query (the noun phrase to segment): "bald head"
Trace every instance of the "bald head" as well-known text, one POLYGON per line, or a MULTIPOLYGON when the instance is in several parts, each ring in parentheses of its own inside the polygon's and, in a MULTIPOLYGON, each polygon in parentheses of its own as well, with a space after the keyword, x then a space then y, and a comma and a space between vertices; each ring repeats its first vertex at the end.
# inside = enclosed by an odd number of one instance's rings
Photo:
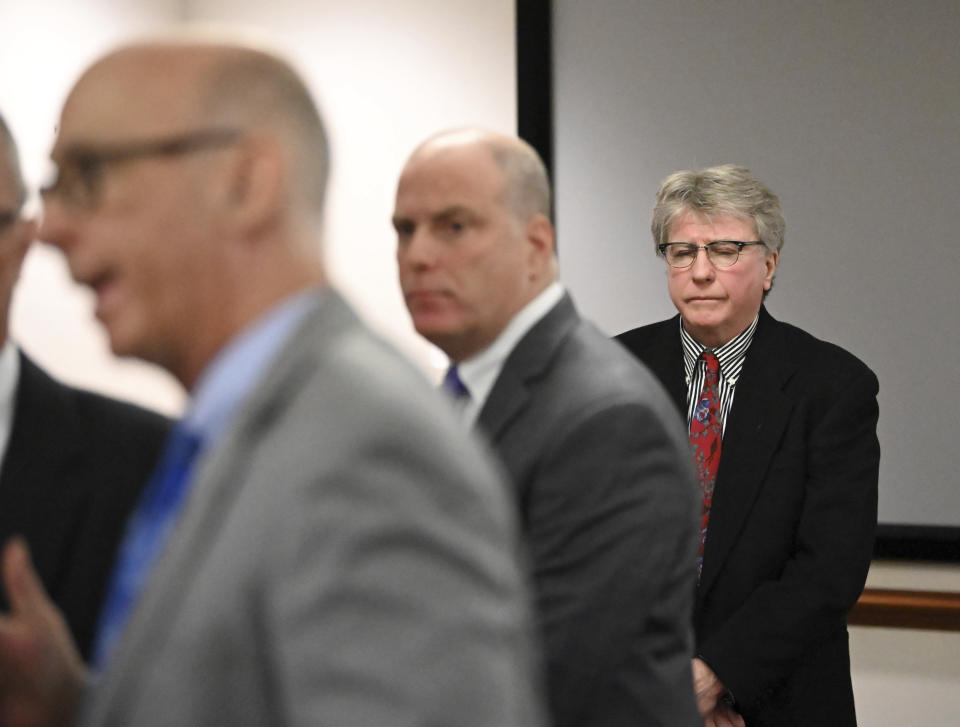
POLYGON ((442 132, 427 139, 411 154, 410 163, 429 155, 442 153, 448 150, 476 147, 486 150, 503 175, 503 192, 505 201, 518 220, 525 221, 538 213, 552 219, 550 184, 545 166, 534 148, 522 139, 483 129, 470 127, 442 132))
POLYGON ((433 136, 414 151, 404 168, 398 184, 393 223, 398 236, 397 257, 401 287, 416 330, 456 361, 467 360, 492 343, 516 315, 557 278, 554 232, 549 217, 549 187, 545 170, 534 150, 521 140, 478 129, 462 129, 433 136))
POLYGON ((121 106, 124 117, 130 119, 142 137, 179 127, 186 131, 200 128, 234 129, 246 133, 265 131, 284 144, 291 177, 291 195, 315 212, 322 211, 328 172, 329 155, 327 137, 319 112, 301 78, 287 62, 256 47, 190 38, 151 41, 123 47, 103 57, 80 78, 65 106, 65 115, 75 103, 97 104, 105 113, 91 118, 100 127, 93 134, 111 134, 110 125, 102 122, 112 109, 121 106))
POLYGON ((97 295, 96 315, 106 326, 114 353, 136 356, 162 365, 189 388, 223 345, 261 315, 299 291, 323 284, 318 240, 327 166, 327 145, 323 125, 304 83, 286 62, 257 48, 192 38, 144 42, 118 49, 96 62, 78 81, 65 104, 51 157, 58 167, 58 178, 44 193, 45 211, 41 236, 65 252, 74 279, 91 287, 97 295))
POLYGON ((328 140, 317 108, 302 80, 290 66, 274 56, 256 50, 232 48, 223 50, 217 62, 213 63, 204 91, 204 109, 211 117, 225 120, 241 119, 250 126, 261 126, 273 129, 290 141, 295 153, 292 161, 296 178, 304 195, 304 201, 322 210, 328 173, 329 157, 328 140))

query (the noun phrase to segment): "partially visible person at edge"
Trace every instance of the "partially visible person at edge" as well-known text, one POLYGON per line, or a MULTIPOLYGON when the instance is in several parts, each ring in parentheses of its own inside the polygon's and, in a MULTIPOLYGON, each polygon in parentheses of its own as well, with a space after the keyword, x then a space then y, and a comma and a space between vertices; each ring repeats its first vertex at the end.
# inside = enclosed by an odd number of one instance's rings
MULTIPOLYGON (((11 300, 23 261, 36 233, 37 224, 22 212, 28 194, 22 178, 16 145, 9 128, 0 115, 0 544, 17 534, 29 545, 40 581, 64 615, 71 634, 83 658, 90 655, 99 612, 127 518, 155 464, 170 424, 166 418, 140 407, 69 386, 53 378, 16 345, 9 333, 11 300)), ((0 609, 7 611, 7 599, 0 591, 0 609)))

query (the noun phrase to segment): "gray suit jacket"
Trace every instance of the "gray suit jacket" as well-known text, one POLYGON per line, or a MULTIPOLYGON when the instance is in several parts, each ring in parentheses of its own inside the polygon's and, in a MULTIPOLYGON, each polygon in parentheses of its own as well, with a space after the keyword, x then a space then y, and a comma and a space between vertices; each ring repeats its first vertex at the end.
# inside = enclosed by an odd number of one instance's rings
POLYGON ((102 679, 89 694, 80 724, 123 727, 227 725, 231 727, 423 725, 538 725, 540 720, 531 665, 527 605, 515 556, 516 535, 509 501, 500 479, 418 374, 362 326, 336 293, 324 292, 317 309, 280 354, 259 388, 251 395, 223 441, 200 461, 186 506, 102 679))
POLYGON ((621 347, 579 316, 567 295, 531 329, 510 354, 477 420, 512 475, 531 558, 546 655, 548 696, 555 727, 670 725, 699 725, 691 681, 692 615, 695 581, 697 495, 695 481, 681 418, 659 383, 621 347))

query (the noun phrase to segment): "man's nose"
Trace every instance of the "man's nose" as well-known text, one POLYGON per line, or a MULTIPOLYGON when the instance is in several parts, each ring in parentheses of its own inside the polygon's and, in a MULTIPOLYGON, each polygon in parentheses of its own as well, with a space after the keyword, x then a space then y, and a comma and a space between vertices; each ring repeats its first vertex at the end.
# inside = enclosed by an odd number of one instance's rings
POLYGON ((437 247, 428 230, 414 230, 401 245, 401 255, 404 262, 408 265, 416 269, 428 268, 435 264, 437 256, 437 247))
POLYGON ((708 281, 714 278, 716 273, 716 268, 709 259, 706 248, 702 247, 697 250, 697 252, 691 267, 691 275, 696 280, 708 281))

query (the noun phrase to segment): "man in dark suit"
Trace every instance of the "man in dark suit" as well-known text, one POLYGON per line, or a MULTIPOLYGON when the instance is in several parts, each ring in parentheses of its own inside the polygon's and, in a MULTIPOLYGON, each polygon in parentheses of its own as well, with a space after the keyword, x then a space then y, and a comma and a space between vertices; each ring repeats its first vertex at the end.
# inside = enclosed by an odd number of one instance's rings
POLYGON ((744 168, 728 165, 672 174, 660 186, 651 226, 656 250, 667 263, 668 288, 679 316, 621 334, 618 339, 658 376, 687 418, 705 495, 701 537, 702 568, 695 605, 696 655, 694 667, 699 706, 707 724, 786 725, 843 727, 856 724, 850 676, 846 616, 861 592, 870 561, 876 519, 879 448, 876 432, 878 383, 873 373, 851 354, 772 317, 762 303, 772 286, 785 230, 778 198, 744 168), (713 453, 700 443, 709 441, 718 447, 713 453), (707 438, 713 425, 718 437, 707 438))
POLYGON ((86 70, 66 99, 51 156, 58 174, 43 191, 45 210, 40 236, 63 250, 74 278, 92 287, 113 351, 161 363, 192 393, 186 414, 175 427, 126 531, 98 629, 94 662, 100 678, 91 680, 66 639, 62 621, 39 587, 21 542, 3 550, 2 575, 13 608, 0 622, 0 717, 5 727, 227 725, 231 727, 429 725, 452 727, 538 727, 542 724, 525 585, 518 557, 519 538, 506 484, 419 372, 364 327, 342 299, 325 284, 318 241, 327 175, 327 143, 323 122, 302 80, 286 62, 262 49, 193 35, 137 43, 109 53, 86 70))
POLYGON ((413 153, 399 179, 394 217, 400 284, 416 330, 448 355, 453 365, 446 378, 464 423, 484 433, 512 476, 531 562, 545 653, 548 699, 556 727, 600 725, 689 725, 697 722, 691 682, 690 616, 693 587, 695 489, 684 434, 671 403, 652 375, 578 314, 558 279, 547 174, 534 150, 518 139, 468 128, 432 137, 413 153))
MULTIPOLYGON (((4 120, 0 117, 0 421, 0 543, 19 533, 29 544, 42 581, 56 604, 63 610, 75 642, 84 656, 88 655, 104 591, 127 516, 155 462, 169 423, 161 416, 137 407, 67 386, 51 378, 18 349, 8 336, 8 316, 13 289, 25 254, 37 229, 33 221, 20 215, 25 195, 14 141, 4 120)), ((0 594, 0 607, 7 608, 6 597, 0 594)))

